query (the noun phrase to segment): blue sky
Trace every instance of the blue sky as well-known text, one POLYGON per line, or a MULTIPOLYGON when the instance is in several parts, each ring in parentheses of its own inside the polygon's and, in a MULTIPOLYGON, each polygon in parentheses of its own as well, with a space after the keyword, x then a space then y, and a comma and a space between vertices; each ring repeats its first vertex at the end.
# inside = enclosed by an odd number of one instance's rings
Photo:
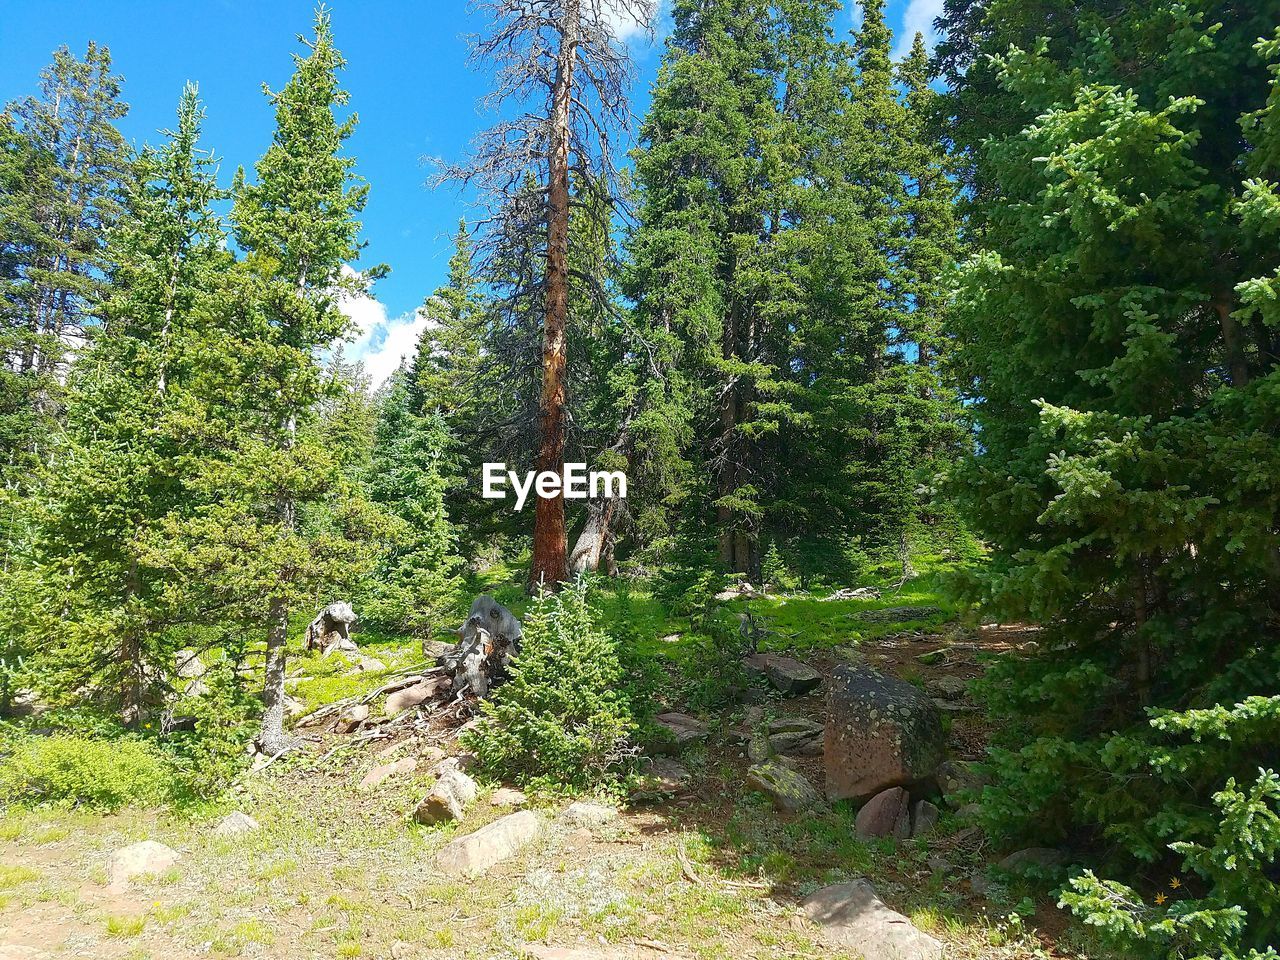
MULTIPOLYGON (((329 0, 337 41, 349 62, 343 80, 361 123, 350 143, 360 174, 373 185, 364 218, 367 263, 387 262, 393 270, 375 289, 376 299, 347 304, 361 332, 350 352, 365 359, 375 380, 383 378, 413 346, 422 322, 413 312, 445 276, 451 236, 459 218, 477 213, 455 189, 427 190, 424 156, 462 157, 472 135, 493 121, 476 106, 487 89, 487 78, 466 68, 466 35, 484 28, 464 0, 329 0)), ((225 181, 240 163, 249 168, 269 142, 273 115, 260 90, 263 82, 277 90, 289 77, 295 34, 309 31, 313 0, 0 0, 0 102, 33 93, 38 73, 61 43, 81 54, 90 38, 110 47, 131 110, 122 128, 134 142, 157 139, 156 131, 170 124, 183 83, 196 81, 206 105, 205 143, 221 156, 225 181)), ((902 52, 917 29, 928 35, 942 0, 889 0, 887 10, 902 52)), ((632 106, 638 116, 645 111, 661 52, 661 36, 653 46, 637 35, 630 42, 638 66, 632 106)), ((856 10, 850 0, 845 27, 853 27, 856 10)))

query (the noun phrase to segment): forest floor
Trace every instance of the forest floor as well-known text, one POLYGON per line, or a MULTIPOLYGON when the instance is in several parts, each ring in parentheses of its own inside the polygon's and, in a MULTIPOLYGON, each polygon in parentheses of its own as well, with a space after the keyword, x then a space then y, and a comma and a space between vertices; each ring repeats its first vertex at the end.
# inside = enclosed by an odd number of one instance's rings
MULTIPOLYGON (((362 792, 358 782, 372 766, 426 748, 423 742, 326 743, 247 778, 232 796, 197 813, 129 810, 109 815, 63 810, 10 810, 0 817, 0 960, 82 957, 129 960, 200 957, 347 958, 524 957, 550 945, 615 951, 609 957, 751 958, 848 956, 825 945, 796 907, 803 896, 828 883, 866 876, 888 904, 946 943, 955 958, 1083 957, 1084 939, 1050 902, 1032 902, 1015 879, 983 874, 991 856, 980 835, 948 810, 929 838, 905 841, 856 839, 853 806, 842 802, 797 815, 784 815, 743 785, 748 759, 730 732, 743 721, 744 706, 703 713, 712 735, 679 758, 693 774, 690 788, 661 802, 623 805, 618 819, 593 829, 558 826, 556 816, 569 799, 533 796, 528 805, 552 825, 538 841, 474 880, 453 880, 433 870, 434 853, 448 841, 508 812, 489 802, 494 785, 487 785, 462 824, 422 828, 408 816, 431 782, 427 767, 362 792), (161 841, 182 853, 177 865, 120 893, 106 886, 106 862, 113 849, 144 839, 161 841), (250 813, 261 827, 240 837, 216 836, 211 827, 230 809, 250 813)), ((1033 636, 1028 628, 990 626, 961 631, 948 609, 922 587, 919 594, 885 601, 756 600, 751 607, 771 620, 770 648, 794 650, 823 673, 854 657, 929 689, 943 675, 969 679, 981 673, 985 657, 1007 655, 1033 636), (926 602, 943 608, 922 621, 866 623, 866 610, 926 602)), ((312 659, 292 686, 310 707, 350 693, 351 683, 377 684, 377 674, 353 680, 312 659)), ((963 700, 946 720, 952 759, 977 759, 986 743, 987 720, 963 700)), ((799 698, 769 700, 762 706, 774 717, 798 715, 823 720, 821 690, 799 698)), ((623 601, 661 647, 673 624, 641 596, 623 601)), ((367 649, 393 669, 420 653, 386 643, 367 649)), ((822 782, 820 757, 801 761, 814 782, 822 782)))

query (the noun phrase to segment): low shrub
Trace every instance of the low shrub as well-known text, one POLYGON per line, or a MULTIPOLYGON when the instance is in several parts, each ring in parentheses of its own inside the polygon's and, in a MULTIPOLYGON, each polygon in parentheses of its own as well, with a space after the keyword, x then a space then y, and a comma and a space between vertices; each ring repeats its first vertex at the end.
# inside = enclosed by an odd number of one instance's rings
POLYGON ((110 811, 128 805, 154 805, 170 798, 175 773, 165 757, 149 743, 131 736, 106 741, 61 733, 44 737, 28 737, 15 743, 12 753, 0 766, 0 799, 7 803, 30 805, 46 803, 72 806, 81 805, 110 811))
POLYGON ((581 581, 557 594, 540 596, 525 621, 522 650, 513 665, 512 676, 484 706, 483 721, 465 737, 483 769, 526 786, 560 789, 584 789, 617 784, 630 770, 635 752, 632 742, 638 726, 632 690, 616 640, 598 626, 587 601, 587 584, 581 581))

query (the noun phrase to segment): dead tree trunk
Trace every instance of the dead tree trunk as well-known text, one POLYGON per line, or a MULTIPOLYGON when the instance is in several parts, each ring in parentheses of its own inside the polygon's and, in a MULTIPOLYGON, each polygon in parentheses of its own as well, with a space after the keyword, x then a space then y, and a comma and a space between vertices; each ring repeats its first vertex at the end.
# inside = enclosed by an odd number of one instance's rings
MULTIPOLYGON (((566 331, 569 295, 568 247, 571 131, 570 116, 573 94, 579 12, 579 0, 569 0, 565 5, 552 96, 548 177, 547 244, 543 338, 543 377, 539 415, 539 471, 562 472, 565 442, 566 385, 564 380, 567 356, 566 331)), ((567 539, 562 491, 553 497, 537 499, 530 585, 557 585, 567 577, 567 539)))

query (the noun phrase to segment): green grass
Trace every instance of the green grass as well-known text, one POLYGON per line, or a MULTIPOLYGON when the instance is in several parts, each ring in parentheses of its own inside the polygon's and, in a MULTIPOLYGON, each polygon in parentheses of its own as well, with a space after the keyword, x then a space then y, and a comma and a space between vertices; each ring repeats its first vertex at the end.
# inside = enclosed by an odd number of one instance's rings
POLYGON ((112 915, 106 919, 106 931, 109 936, 116 938, 129 938, 137 936, 145 929, 147 922, 146 916, 136 915, 122 916, 112 915))

